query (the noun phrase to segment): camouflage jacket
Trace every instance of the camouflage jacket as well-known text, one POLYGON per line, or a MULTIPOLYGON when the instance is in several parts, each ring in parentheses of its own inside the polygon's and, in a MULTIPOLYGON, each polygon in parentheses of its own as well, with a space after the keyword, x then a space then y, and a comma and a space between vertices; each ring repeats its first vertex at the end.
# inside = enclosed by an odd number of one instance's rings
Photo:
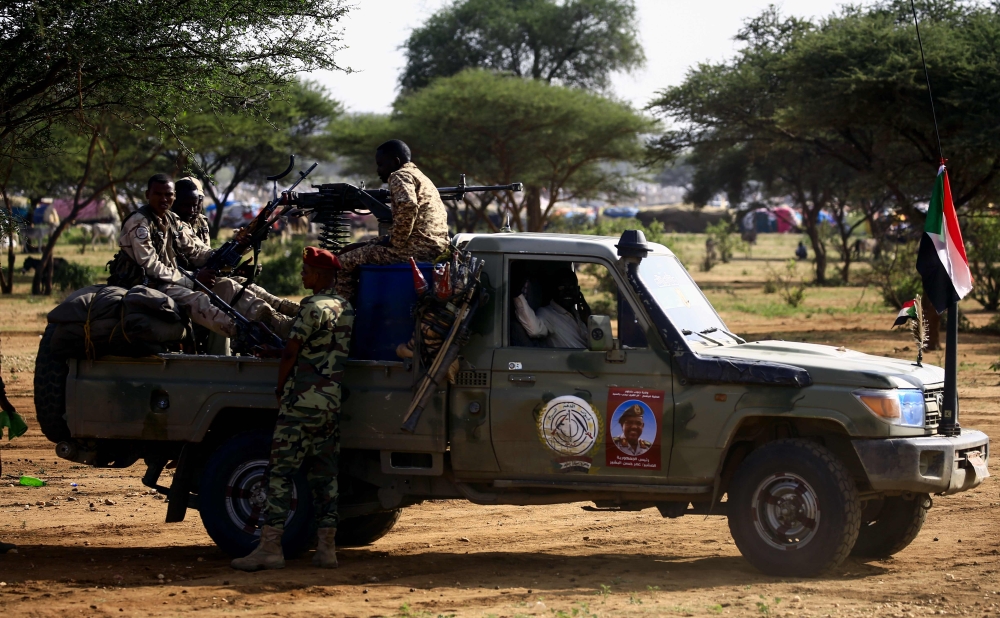
POLYGON ((354 311, 350 303, 330 290, 302 299, 299 311, 292 325, 289 338, 302 343, 295 366, 283 389, 282 403, 292 408, 304 408, 339 411, 344 362, 348 353, 354 318, 354 311))
POLYGON ((171 211, 167 211, 160 217, 153 216, 147 206, 126 218, 119 236, 119 245, 122 251, 139 265, 151 282, 176 284, 188 288, 194 288, 193 282, 177 269, 177 255, 184 257, 188 265, 197 266, 203 265, 213 251, 211 247, 200 241, 194 234, 191 227, 181 222, 180 218, 171 211))
POLYGON ((447 211, 434 184, 413 163, 409 162, 389 176, 389 188, 391 196, 393 220, 390 235, 391 246, 399 251, 414 246, 437 246, 443 250, 448 244, 450 238, 447 220, 447 211))

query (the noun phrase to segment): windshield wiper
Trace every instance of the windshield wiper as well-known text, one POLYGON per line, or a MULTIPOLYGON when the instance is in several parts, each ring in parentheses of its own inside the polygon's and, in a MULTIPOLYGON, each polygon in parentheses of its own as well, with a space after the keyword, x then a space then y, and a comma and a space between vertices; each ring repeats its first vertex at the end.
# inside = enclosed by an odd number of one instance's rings
POLYGON ((715 332, 720 332, 732 338, 739 344, 745 344, 746 340, 724 329, 715 327, 710 327, 699 332, 699 334, 705 334, 715 332))
POLYGON ((688 329, 684 329, 680 332, 685 336, 688 335, 695 334, 710 342, 722 347, 724 346, 724 344, 714 339, 709 337, 703 332, 695 332, 688 329))

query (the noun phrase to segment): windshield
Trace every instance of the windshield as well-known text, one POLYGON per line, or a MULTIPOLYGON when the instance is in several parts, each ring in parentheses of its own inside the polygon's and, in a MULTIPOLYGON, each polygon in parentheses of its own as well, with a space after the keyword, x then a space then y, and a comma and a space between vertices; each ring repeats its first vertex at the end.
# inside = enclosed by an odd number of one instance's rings
POLYGON ((638 271, 643 283, 660 308, 691 345, 695 343, 709 346, 733 344, 741 342, 726 334, 727 328, 713 307, 676 257, 651 255, 640 262, 638 271))

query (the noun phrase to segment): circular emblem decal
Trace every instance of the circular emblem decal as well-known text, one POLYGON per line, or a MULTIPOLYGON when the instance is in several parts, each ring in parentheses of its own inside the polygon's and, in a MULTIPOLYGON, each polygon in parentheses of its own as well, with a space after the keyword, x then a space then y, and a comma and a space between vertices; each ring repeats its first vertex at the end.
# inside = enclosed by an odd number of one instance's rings
POLYGON ((539 417, 538 428, 540 436, 549 449, 562 456, 577 456, 584 455, 594 447, 599 439, 602 426, 599 416, 587 402, 575 396, 560 396, 548 402, 544 411, 539 417))
POLYGON ((135 232, 136 237, 142 240, 147 239, 149 235, 148 230, 144 227, 138 227, 135 232))

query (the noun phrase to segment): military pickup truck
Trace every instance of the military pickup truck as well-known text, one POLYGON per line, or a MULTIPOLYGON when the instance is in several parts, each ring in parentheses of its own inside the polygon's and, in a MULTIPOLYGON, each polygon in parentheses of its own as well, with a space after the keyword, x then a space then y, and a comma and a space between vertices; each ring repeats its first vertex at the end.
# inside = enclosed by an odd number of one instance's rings
MULTIPOLYGON (((935 496, 976 488, 987 475, 988 436, 964 427, 956 437, 939 434, 944 373, 941 368, 823 345, 780 341, 746 341, 732 334, 672 251, 630 230, 619 239, 573 235, 514 233, 456 235, 452 243, 484 261, 483 295, 453 383, 438 391, 412 434, 399 428, 422 370, 399 360, 349 360, 345 376, 342 426, 340 545, 368 544, 388 533, 404 508, 428 499, 457 499, 483 505, 537 505, 590 502, 596 510, 656 509, 668 519, 688 514, 726 516, 736 545, 748 561, 766 574, 812 576, 839 565, 848 555, 883 558, 901 550, 916 537, 935 496), (575 271, 584 289, 599 287, 605 295, 590 308, 587 347, 557 348, 527 334, 515 308, 525 282, 562 269, 575 271)), ((232 556, 245 555, 255 546, 263 501, 262 481, 275 414, 276 361, 243 356, 165 354, 144 358, 59 361, 48 352, 49 330, 40 341, 35 380, 35 399, 39 422, 61 458, 100 467, 129 467, 142 458, 147 469, 143 482, 168 495, 167 522, 181 520, 188 509, 197 509, 211 538, 232 556), (159 484, 167 465, 174 469, 169 487, 159 484)), ((300 478, 284 544, 291 555, 309 548, 311 510, 305 478, 300 478)))

